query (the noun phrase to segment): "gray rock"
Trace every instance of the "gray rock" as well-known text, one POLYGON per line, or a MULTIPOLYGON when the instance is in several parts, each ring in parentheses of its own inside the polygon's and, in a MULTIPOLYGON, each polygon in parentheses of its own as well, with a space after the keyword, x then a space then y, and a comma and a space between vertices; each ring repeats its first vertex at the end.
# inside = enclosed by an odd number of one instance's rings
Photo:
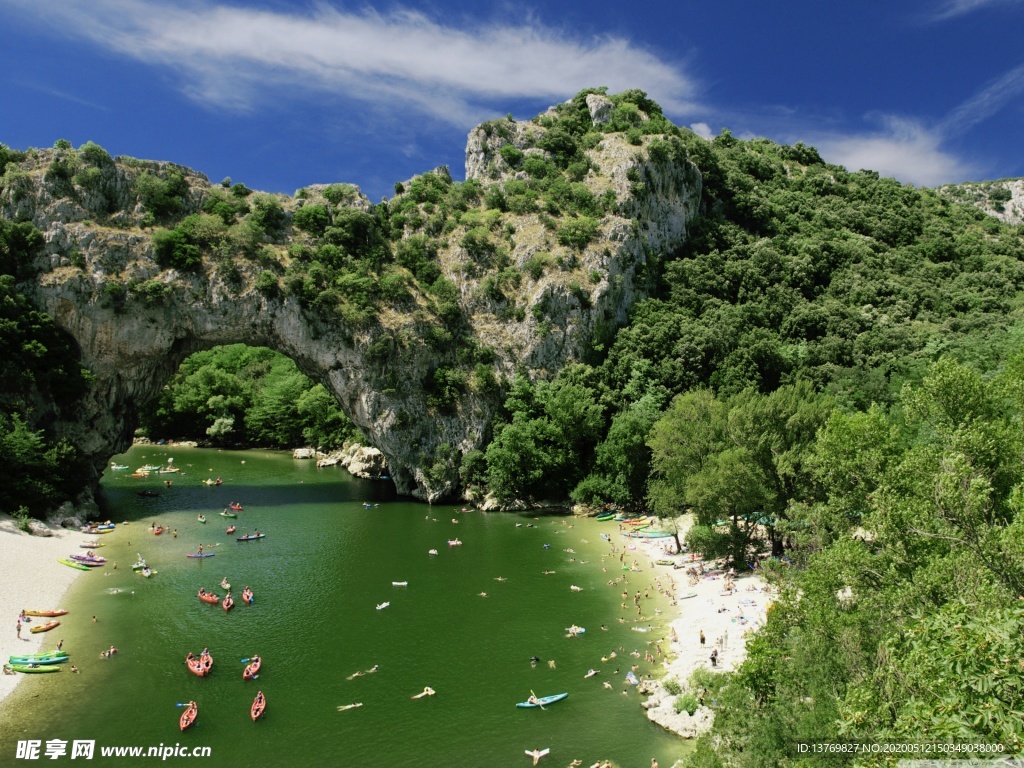
POLYGON ((614 108, 614 104, 611 99, 599 94, 588 94, 586 98, 586 103, 589 109, 592 122, 596 125, 606 123, 610 119, 611 113, 614 108))
MULTIPOLYGON (((255 260, 235 260, 233 273, 211 259, 199 275, 162 269, 155 263, 149 229, 138 229, 147 214, 138 201, 134 183, 142 173, 180 173, 188 185, 183 213, 196 213, 211 189, 204 175, 172 164, 124 160, 104 169, 99 189, 134 228, 123 230, 91 223, 101 199, 90 194, 67 195, 45 176, 55 151, 42 149, 29 156, 0 193, 0 216, 30 218, 45 234, 45 253, 36 264, 40 272, 21 288, 74 339, 94 380, 75 414, 52 414, 53 432, 68 439, 91 462, 97 478, 112 456, 131 445, 139 404, 153 400, 189 353, 216 345, 240 342, 268 346, 292 358, 303 372, 325 386, 382 457, 361 457, 354 471, 373 475, 386 469, 399 492, 432 501, 463 493, 457 473, 461 454, 481 447, 501 398, 495 393, 469 386, 460 400, 443 411, 432 405, 422 385, 440 366, 453 366, 451 351, 426 343, 422 327, 437 321, 387 309, 368 327, 320 320, 289 295, 266 295, 255 288, 263 267, 255 260), (166 297, 154 303, 128 292, 122 306, 110 301, 108 286, 144 283, 155 279, 168 288, 166 297), (85 269, 68 266, 72 249, 84 257, 85 269)), ((656 159, 616 134, 607 134, 588 154, 593 167, 584 180, 595 196, 612 196, 613 210, 598 221, 598 239, 577 250, 561 245, 536 214, 504 215, 514 234, 504 244, 511 264, 525 276, 520 286, 504 303, 489 298, 483 286, 487 276, 459 244, 465 229, 452 232, 437 257, 442 274, 456 285, 469 336, 480 349, 494 350, 493 376, 511 380, 520 370, 533 379, 548 379, 589 352, 594 340, 627 321, 629 308, 652 287, 642 278, 649 258, 681 246, 701 199, 701 178, 695 166, 678 156, 656 159), (525 264, 541 253, 551 254, 552 266, 535 279, 526 273, 525 264)), ((544 153, 534 145, 546 129, 533 121, 499 120, 472 131, 467 142, 466 177, 480 180, 486 190, 523 173, 507 165, 499 150, 508 143, 528 154, 544 153)), ((323 188, 314 184, 301 201, 278 197, 287 214, 321 195, 323 188)), ((369 201, 357 190, 342 205, 367 211, 369 201)))

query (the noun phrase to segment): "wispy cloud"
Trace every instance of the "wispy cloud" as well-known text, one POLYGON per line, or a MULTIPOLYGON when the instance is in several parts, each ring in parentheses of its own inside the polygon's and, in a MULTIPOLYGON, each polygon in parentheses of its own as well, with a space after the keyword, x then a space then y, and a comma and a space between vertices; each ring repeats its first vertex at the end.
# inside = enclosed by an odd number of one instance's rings
POLYGON ((536 22, 453 26, 411 10, 399 10, 385 15, 369 9, 354 14, 321 3, 306 13, 259 10, 236 6, 155 0, 70 0, 42 4, 32 0, 0 0, 0 4, 16 9, 69 36, 83 38, 104 49, 173 72, 187 96, 208 105, 243 111, 260 107, 286 93, 314 93, 323 98, 342 97, 405 112, 413 110, 450 123, 465 125, 494 109, 488 106, 515 99, 561 99, 586 86, 605 85, 613 91, 640 86, 675 115, 688 112, 696 91, 695 83, 682 69, 622 37, 607 35, 584 39, 536 22))
POLYGON ((968 14, 987 7, 1019 4, 1023 0, 947 0, 930 18, 934 21, 940 21, 968 14))
POLYGON ((943 118, 930 124, 918 119, 892 115, 874 116, 881 127, 867 133, 820 132, 800 135, 800 140, 816 145, 824 158, 852 169, 868 168, 907 182, 927 186, 959 181, 974 177, 981 172, 980 168, 955 156, 947 147, 951 142, 964 136, 975 126, 991 118, 1024 92, 1024 64, 1010 70, 978 91, 953 109, 943 118))
POLYGON ((964 133, 972 127, 990 118, 1016 97, 1024 93, 1024 65, 1020 65, 1005 74, 955 108, 938 126, 939 131, 946 135, 955 135, 964 133))
POLYGON ((975 174, 977 169, 942 148, 943 138, 941 133, 910 119, 887 116, 882 119, 883 128, 871 133, 854 135, 833 134, 827 133, 804 140, 815 145, 825 159, 853 170, 866 169, 874 170, 885 176, 891 176, 901 181, 923 186, 931 186, 963 180, 975 174))

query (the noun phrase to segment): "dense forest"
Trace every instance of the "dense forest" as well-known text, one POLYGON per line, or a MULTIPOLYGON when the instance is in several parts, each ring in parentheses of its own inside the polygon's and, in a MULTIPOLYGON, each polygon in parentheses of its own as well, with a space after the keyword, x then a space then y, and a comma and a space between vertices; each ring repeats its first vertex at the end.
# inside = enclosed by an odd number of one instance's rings
MULTIPOLYGON (((305 206, 290 222, 267 201, 228 183, 208 199, 204 213, 159 230, 153 241, 167 262, 186 269, 203 248, 296 230, 289 269, 267 268, 264 291, 296 294, 308 309, 358 325, 370 323, 382 304, 403 305, 414 290, 429 298, 428 341, 454 352, 429 383, 433 407, 447 408, 469 387, 489 389, 504 401, 484 448, 453 459, 474 495, 617 505, 670 517, 689 509, 697 518, 686 543, 705 556, 727 558, 741 570, 760 560, 781 591, 765 627, 750 639, 748 660, 736 671, 713 678, 715 727, 689 759, 690 766, 773 766, 800 762, 796 742, 834 740, 999 742, 1017 752, 1024 738, 1024 671, 1019 642, 1024 626, 1024 343, 1024 232, 925 189, 827 164, 812 147, 738 140, 726 131, 710 142, 672 125, 641 92, 620 93, 611 125, 592 125, 583 93, 545 115, 545 160, 508 146, 501 157, 526 175, 484 193, 479 184, 426 173, 368 210, 338 210, 352 190, 340 184, 328 189, 328 203, 305 206), (565 243, 585 243, 609 202, 584 193, 585 151, 607 130, 621 130, 650 151, 688 157, 703 174, 702 212, 682 250, 652 257, 645 277, 653 292, 632 309, 630 323, 548 381, 494 379, 487 354, 467 336, 460 308, 435 259, 438 240, 469 221, 463 245, 494 256, 491 299, 514 296, 517 276, 491 242, 504 210, 540 211, 565 243)), ((0 371, 0 507, 45 510, 76 488, 74 447, 48 437, 37 414, 69 408, 89 381, 68 341, 18 293, 15 280, 41 236, 30 224, 0 221, 0 371)), ((358 434, 327 394, 276 353, 238 345, 202 352, 187 360, 157 401, 144 408, 143 426, 152 436, 201 438, 225 444, 333 446, 358 434)), ((151 199, 155 224, 168 224, 165 190, 151 199)), ((0 173, 18 154, 1 148, 0 173)), ((888 758, 859 756, 859 764, 889 763, 888 758)))
POLYGON ((299 371, 290 359, 269 349, 236 344, 193 354, 185 360, 156 401, 141 413, 141 431, 154 439, 168 438, 201 440, 210 444, 247 447, 260 446, 287 448, 304 445, 316 446, 328 450, 341 447, 345 441, 359 439, 359 432, 323 385, 315 384, 299 371))

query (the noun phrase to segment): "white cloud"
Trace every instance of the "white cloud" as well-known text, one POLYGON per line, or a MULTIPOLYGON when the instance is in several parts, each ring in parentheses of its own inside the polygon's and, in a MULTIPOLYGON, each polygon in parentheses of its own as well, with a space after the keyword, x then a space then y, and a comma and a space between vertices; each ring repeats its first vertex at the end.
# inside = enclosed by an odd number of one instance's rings
POLYGON ((999 111, 1009 102, 1024 91, 1024 65, 1020 65, 1006 73, 953 110, 940 124, 940 130, 947 135, 962 134, 975 125, 991 117, 999 111))
POLYGON ((709 140, 713 139, 715 135, 707 123, 703 122, 697 122, 699 123, 694 123, 689 126, 694 133, 703 138, 709 140))
POLYGON ((816 146, 825 161, 842 165, 851 170, 870 169, 904 182, 922 186, 933 186, 971 178, 976 169, 943 149, 941 132, 927 129, 916 121, 891 116, 884 118, 884 129, 871 134, 856 135, 826 134, 803 140, 816 146))
POLYGON ((39 3, 34 0, 0 0, 0 5, 10 6, 66 35, 83 38, 104 49, 174 72, 187 96, 212 106, 243 111, 280 98, 282 94, 306 91, 327 99, 335 95, 405 112, 411 109, 462 126, 492 111, 487 104, 519 98, 560 100, 587 86, 606 85, 612 92, 640 86, 668 111, 678 114, 689 110, 696 84, 680 69, 626 39, 609 35, 583 39, 537 23, 497 24, 458 27, 441 23, 419 12, 401 10, 384 15, 369 9, 356 13, 319 5, 308 13, 271 11, 187 1, 172 4, 162 0, 64 0, 58 3, 39 3))
POLYGON ((935 21, 939 21, 967 14, 989 6, 1017 4, 1023 0, 947 0, 937 11, 931 18, 935 21))

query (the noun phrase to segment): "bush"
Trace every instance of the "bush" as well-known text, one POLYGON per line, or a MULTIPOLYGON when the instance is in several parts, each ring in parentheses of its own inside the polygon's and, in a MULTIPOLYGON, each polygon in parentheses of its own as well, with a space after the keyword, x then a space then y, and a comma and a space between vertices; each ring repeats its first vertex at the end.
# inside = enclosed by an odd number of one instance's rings
POLYGON ((296 211, 293 217, 293 225, 299 229, 315 236, 322 236, 327 227, 330 222, 330 217, 327 208, 322 205, 306 205, 296 211))
POLYGON ((152 240, 156 261, 164 269, 172 268, 182 271, 194 272, 200 270, 202 263, 202 256, 199 247, 191 241, 187 234, 179 229, 172 230, 159 230, 154 233, 152 240))
POLYGON ((524 158, 524 152, 511 145, 504 145, 499 150, 499 154, 503 159, 511 168, 515 169, 519 168, 524 158))
POLYGON ((682 687, 678 680, 673 678, 671 679, 665 679, 662 684, 663 688, 671 695, 675 695, 677 696, 682 693, 682 687))
POLYGON ((685 711, 688 714, 692 716, 698 707, 699 703, 696 696, 691 692, 686 692, 676 697, 674 704, 675 711, 680 714, 685 711))
POLYGON ((271 272, 265 270, 258 275, 255 285, 257 291, 268 298, 276 298, 280 293, 280 288, 277 277, 271 272))
POLYGON ((595 219, 585 216, 581 216, 568 222, 557 231, 558 240, 563 245, 580 250, 596 237, 598 230, 598 223, 595 219))

